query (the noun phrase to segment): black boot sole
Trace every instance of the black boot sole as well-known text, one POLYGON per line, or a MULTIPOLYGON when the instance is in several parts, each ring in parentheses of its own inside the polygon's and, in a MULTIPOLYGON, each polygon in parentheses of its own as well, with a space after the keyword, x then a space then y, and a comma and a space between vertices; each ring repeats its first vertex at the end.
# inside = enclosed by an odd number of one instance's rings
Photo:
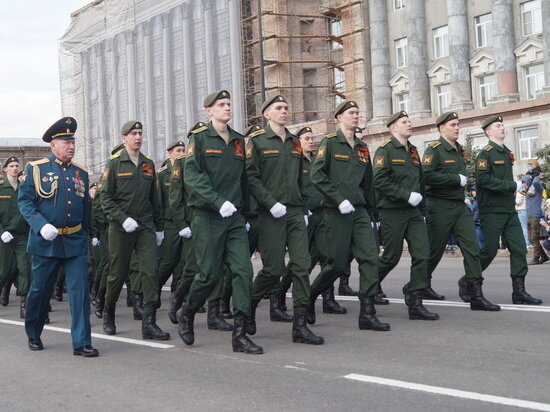
POLYGON ((500 311, 501 309, 501 308, 497 306, 496 308, 491 308, 484 306, 478 306, 472 305, 470 302, 470 309, 473 311, 500 311))
POLYGON ((103 330, 105 334, 110 335, 116 335, 116 329, 114 330, 107 330, 104 328, 103 330))
POLYGON ((532 301, 528 301, 523 298, 514 298, 514 297, 512 298, 513 304, 517 304, 536 305, 541 305, 543 302, 540 300, 532 301))
POLYGON ((220 327, 216 325, 208 325, 208 329, 211 330, 228 331, 233 331, 233 327, 231 325, 228 326, 231 326, 230 328, 226 327, 220 327))
POLYGON ((314 341, 309 340, 304 338, 297 337, 293 337, 293 342, 296 343, 301 343, 313 345, 320 345, 324 344, 324 340, 314 341))
POLYGON ((185 344, 189 346, 193 345, 194 343, 194 333, 190 333, 189 332, 182 334, 180 332, 180 337, 185 344))
POLYGON ((415 314, 409 314, 409 319, 412 320, 421 320, 432 321, 439 320, 439 316, 427 317, 421 315, 415 314))
POLYGON ((382 331, 390 331, 391 327, 389 325, 386 327, 380 328, 382 327, 375 327, 368 325, 359 325, 359 329, 361 330, 365 330, 382 331))
POLYGON ((323 308, 323 313, 328 314, 336 314, 340 315, 345 314, 347 313, 347 309, 343 308, 340 308, 343 310, 339 310, 327 309, 323 308))
POLYGON ((240 353, 242 353, 254 355, 259 355, 264 353, 263 348, 262 350, 252 351, 246 350, 242 348, 238 347, 233 347, 233 352, 240 353))
POLYGON ((155 336, 151 335, 143 335, 142 333, 142 338, 146 340, 170 340, 171 338, 170 334, 168 333, 166 336, 160 337, 155 336))

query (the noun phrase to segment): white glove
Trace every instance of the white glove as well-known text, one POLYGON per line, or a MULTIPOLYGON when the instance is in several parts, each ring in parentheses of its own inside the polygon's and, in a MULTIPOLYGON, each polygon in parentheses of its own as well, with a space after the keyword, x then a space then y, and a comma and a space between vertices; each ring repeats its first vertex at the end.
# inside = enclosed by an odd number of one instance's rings
POLYGON ((130 233, 134 231, 138 228, 138 224, 133 218, 129 217, 123 222, 122 226, 124 230, 128 233, 130 233))
POLYGON ((164 238, 164 231, 159 231, 161 232, 156 232, 156 240, 157 246, 159 246, 161 245, 164 238))
POLYGON ((45 224, 40 230, 41 235, 45 240, 52 241, 57 237, 58 233, 56 228, 52 225, 48 223, 49 224, 45 224))
POLYGON ((307 214, 308 217, 312 215, 312 213, 308 208, 308 216, 307 214))
POLYGON ((1 240, 5 243, 9 243, 14 238, 12 234, 10 232, 6 231, 4 232, 3 232, 1 236, 1 240))
POLYGON ((467 184, 467 177, 461 174, 459 174, 460 180, 460 186, 463 187, 467 184))
POLYGON ((188 227, 186 227, 179 231, 179 236, 183 237, 184 238, 188 239, 192 237, 192 232, 190 228, 188 227))
POLYGON ((232 216, 237 210, 234 205, 230 202, 229 201, 225 201, 220 208, 219 212, 222 217, 224 218, 232 216))
POLYGON ((379 230, 380 230, 380 222, 376 222, 376 229, 379 230))
POLYGON ((411 206, 415 207, 421 202, 423 198, 421 194, 416 192, 411 192, 408 202, 411 206))
POLYGON ((95 237, 92 240, 92 246, 94 247, 99 245, 100 243, 99 239, 95 237))
POLYGON ((306 227, 308 226, 308 216, 306 215, 304 215, 304 219, 306 227))
POLYGON ((523 185, 522 181, 518 180, 517 182, 516 180, 517 189, 516 187, 516 192, 518 192, 522 190, 523 186, 523 185))
POLYGON ((270 209, 270 212, 274 218, 278 218, 283 217, 286 213, 286 206, 278 202, 270 209))
POLYGON ((247 232, 249 232, 250 228, 250 225, 247 221, 245 225, 246 231, 247 232))
POLYGON ((355 209, 351 203, 346 199, 347 200, 342 201, 338 207, 342 215, 343 214, 347 214, 351 213, 355 211, 355 209))

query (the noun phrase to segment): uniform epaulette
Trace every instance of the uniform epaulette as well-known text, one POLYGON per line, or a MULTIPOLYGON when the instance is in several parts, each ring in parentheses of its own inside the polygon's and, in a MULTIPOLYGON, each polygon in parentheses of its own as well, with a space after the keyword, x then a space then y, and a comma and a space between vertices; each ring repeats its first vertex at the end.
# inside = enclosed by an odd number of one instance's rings
POLYGON ((44 158, 39 160, 38 160, 31 162, 30 161, 31 166, 34 166, 47 163, 50 161, 49 158, 44 158))
POLYGON ((186 154, 185 153, 180 155, 175 159, 177 160, 186 158, 186 154))
POLYGON ((120 152, 118 152, 110 156, 109 160, 110 160, 120 157, 120 152))
POLYGON ((337 135, 336 133, 332 133, 327 135, 324 137, 328 139, 336 137, 337 135))
POLYGON ((265 130, 264 129, 260 129, 248 135, 248 137, 252 138, 265 133, 265 130))
POLYGON ((152 157, 151 157, 148 155, 144 155, 147 159, 153 161, 152 157))
POLYGON ((165 166, 161 167, 161 168, 157 170, 157 173, 159 173, 167 169, 167 166, 165 166))
POLYGON ((77 163, 73 162, 72 163, 73 165, 79 168, 87 173, 88 173, 88 170, 84 168, 84 167, 77 163))
POLYGON ((2 179, 0 179, 0 184, 3 184, 4 182, 4 180, 2 179))
POLYGON ((486 145, 482 150, 489 151, 494 147, 490 145, 486 145))
POLYGON ((383 142, 380 146, 380 147, 384 147, 386 145, 391 142, 391 139, 387 139, 387 140, 383 142))
POLYGON ((436 148, 441 145, 441 142, 439 141, 435 141, 437 142, 434 142, 429 145, 430 147, 435 149, 436 148))
POLYGON ((203 126, 198 128, 191 131, 191 133, 195 134, 201 132, 205 130, 208 130, 208 126, 206 125, 203 126))

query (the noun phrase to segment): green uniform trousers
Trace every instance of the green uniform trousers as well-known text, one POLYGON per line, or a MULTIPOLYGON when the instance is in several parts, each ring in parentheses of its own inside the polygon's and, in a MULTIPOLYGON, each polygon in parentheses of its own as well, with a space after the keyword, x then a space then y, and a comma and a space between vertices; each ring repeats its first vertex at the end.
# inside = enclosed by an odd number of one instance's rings
POLYGON ((359 266, 360 280, 360 297, 369 297, 375 295, 378 289, 378 250, 371 221, 365 208, 357 208, 355 212, 343 215, 336 209, 325 209, 321 238, 321 272, 311 286, 311 294, 317 296, 323 291, 331 287, 335 280, 345 272, 354 257, 357 261, 359 266))
MULTIPOLYGON (((126 280, 127 290, 130 290, 134 294, 142 294, 143 292, 142 277, 140 272, 140 268, 139 261, 134 250, 131 255, 130 261, 130 265, 128 275, 126 280)), ((155 248, 158 254, 158 249, 156 246, 156 236, 155 238, 155 248)), ((158 277, 157 282, 158 284, 158 277)))
POLYGON ((14 279, 13 274, 17 271, 17 276, 16 280, 17 286, 17 294, 20 296, 26 296, 29 289, 31 278, 31 266, 30 257, 26 251, 27 243, 28 239, 27 235, 15 234, 13 239, 8 243, 0 242, 0 288, 11 283, 14 279))
POLYGON ((417 208, 400 208, 398 209, 380 209, 379 214, 381 221, 381 227, 384 250, 378 261, 378 273, 380 284, 386 276, 399 262, 403 249, 403 240, 407 241, 409 252, 412 260, 411 265, 410 279, 408 291, 413 291, 427 288, 427 266, 429 253, 429 249, 426 226, 423 216, 417 208))
POLYGON ((117 301, 123 285, 129 274, 132 252, 135 251, 136 261, 139 268, 139 273, 136 279, 132 279, 132 291, 136 293, 136 287, 135 282, 139 283, 140 279, 143 292, 143 308, 152 307, 156 304, 158 297, 158 279, 155 271, 156 255, 157 251, 155 231, 152 225, 145 226, 141 224, 136 231, 129 233, 125 232, 119 224, 110 222, 109 232, 110 272, 107 279, 106 292, 106 302, 113 303, 117 301))
POLYGON ((258 301, 267 293, 271 291, 285 273, 287 269, 285 265, 285 254, 288 247, 289 258, 288 269, 292 275, 293 294, 293 307, 300 307, 307 306, 309 299, 309 270, 311 261, 308 250, 307 228, 305 224, 304 216, 302 208, 287 207, 287 212, 283 217, 276 219, 266 212, 259 213, 258 224, 259 237, 258 244, 264 268, 259 272, 254 281, 253 288, 253 300, 258 301))
POLYGON ((182 254, 181 252, 182 244, 181 236, 179 236, 179 231, 170 223, 165 226, 163 242, 160 247, 160 256, 158 268, 159 288, 161 288, 175 271, 182 254))
POLYGON ((427 275, 429 280, 432 278, 432 274, 442 258, 446 245, 449 234, 454 235, 460 248, 463 258, 463 262, 466 278, 470 281, 483 280, 480 259, 480 253, 475 230, 475 226, 472 215, 464 201, 456 200, 449 200, 429 197, 427 201, 428 215, 426 220, 430 250, 427 275))
POLYGON ((196 258, 199 271, 195 276, 191 285, 187 300, 188 304, 194 311, 202 307, 216 287, 220 285, 223 280, 224 264, 228 267, 232 277, 233 301, 233 309, 235 316, 249 316, 250 310, 253 270, 249 255, 249 247, 244 218, 240 213, 236 213, 226 219, 214 213, 195 210, 191 225, 193 235, 196 258))
POLYGON ((510 253, 510 273, 511 277, 525 277, 528 271, 526 257, 527 253, 526 246, 517 212, 511 213, 486 213, 480 214, 480 220, 484 243, 484 249, 482 249, 480 254, 482 270, 485 270, 496 256, 499 245, 499 241, 501 236, 505 238, 508 249, 510 253))

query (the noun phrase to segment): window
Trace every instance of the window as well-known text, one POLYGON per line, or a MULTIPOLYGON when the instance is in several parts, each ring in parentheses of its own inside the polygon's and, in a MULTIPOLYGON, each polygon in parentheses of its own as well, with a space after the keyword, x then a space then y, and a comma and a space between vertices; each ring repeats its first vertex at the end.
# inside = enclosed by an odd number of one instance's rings
POLYGON ((407 66, 407 37, 396 40, 395 41, 396 63, 396 67, 398 68, 402 68, 407 66))
POLYGON ((488 13, 474 18, 475 27, 476 43, 477 48, 492 46, 492 14, 488 13))
POLYGON ((396 99, 397 103, 396 111, 404 111, 408 112, 409 110, 409 93, 402 93, 396 95, 396 99))
MULTIPOLYGON (((342 94, 345 90, 345 74, 344 70, 341 70, 337 68, 334 68, 333 70, 334 92, 342 94)), ((335 104, 337 105, 345 99, 340 95, 336 93, 335 100, 335 104)))
POLYGON ((449 83, 444 85, 436 86, 436 92, 437 114, 439 115, 445 112, 445 111, 449 106, 451 102, 451 89, 449 83))
POLYGON ((450 55, 449 54, 449 43, 448 30, 448 26, 443 26, 433 30, 434 55, 435 60, 436 59, 450 55))
POLYGON ((405 0, 393 0, 394 11, 395 10, 397 10, 401 9, 405 7, 405 0))
POLYGON ((542 24, 541 1, 539 0, 531 0, 533 1, 528 1, 521 4, 521 15, 523 35, 526 36, 542 32, 542 24))
POLYGON ((537 127, 531 127, 518 130, 517 133, 519 150, 521 159, 528 159, 537 157, 535 153, 539 150, 539 132, 537 127))
POLYGON ((544 68, 543 64, 539 64, 525 68, 526 77, 527 95, 527 99, 535 99, 536 97, 537 91, 541 90, 544 86, 545 81, 544 76, 544 68))
MULTIPOLYGON (((342 34, 342 21, 339 19, 334 18, 329 21, 329 31, 330 35, 337 37, 341 36, 342 34)), ((337 50, 343 48, 340 38, 340 42, 334 39, 332 40, 331 41, 331 46, 332 50, 337 50)))
POLYGON ((494 98, 497 93, 496 86, 496 79, 494 74, 486 76, 479 78, 480 102, 480 106, 483 108, 487 107, 487 102, 494 98))

